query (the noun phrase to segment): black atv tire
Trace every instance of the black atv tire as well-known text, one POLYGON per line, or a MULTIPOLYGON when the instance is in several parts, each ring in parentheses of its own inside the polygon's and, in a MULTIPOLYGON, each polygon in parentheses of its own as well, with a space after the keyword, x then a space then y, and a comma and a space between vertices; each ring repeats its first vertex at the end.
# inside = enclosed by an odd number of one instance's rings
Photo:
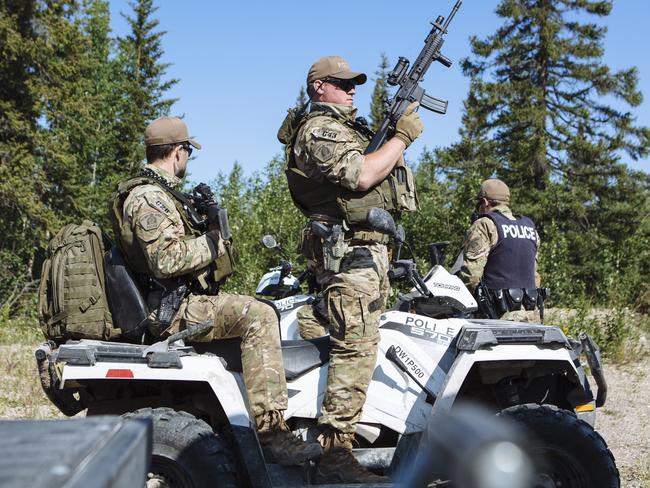
POLYGON ((151 464, 149 468, 150 475, 161 480, 163 485, 172 488, 198 488, 210 486, 221 488, 237 488, 236 466, 228 446, 223 439, 217 436, 208 424, 188 413, 167 408, 143 408, 124 415, 125 418, 153 418, 153 444, 151 464))
POLYGON ((573 412, 557 408, 552 405, 524 404, 502 410, 501 415, 512 419, 526 428, 531 436, 527 449, 533 460, 535 472, 534 488, 560 487, 583 488, 620 488, 620 477, 612 454, 603 438, 587 423, 579 419, 573 412))

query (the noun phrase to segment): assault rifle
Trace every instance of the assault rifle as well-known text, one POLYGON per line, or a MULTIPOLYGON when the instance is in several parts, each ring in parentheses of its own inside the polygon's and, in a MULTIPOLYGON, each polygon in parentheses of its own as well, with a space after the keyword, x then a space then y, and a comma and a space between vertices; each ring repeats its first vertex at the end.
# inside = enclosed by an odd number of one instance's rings
POLYGON ((441 15, 432 23, 433 27, 425 40, 425 45, 408 74, 409 60, 400 56, 397 63, 387 78, 387 83, 392 86, 401 86, 390 102, 387 115, 365 151, 366 154, 373 152, 379 148, 394 131, 398 120, 406 108, 414 101, 419 102, 422 107, 440 114, 446 114, 448 102, 426 94, 424 89, 419 86, 419 82, 423 80, 424 75, 433 61, 437 61, 449 68, 453 62, 441 54, 441 48, 444 42, 443 36, 447 33, 447 28, 461 5, 462 1, 457 0, 451 12, 446 20, 441 15))
POLYGON ((204 183, 200 183, 193 190, 191 197, 193 203, 196 210, 206 218, 207 224, 217 228, 220 231, 222 239, 227 240, 232 237, 228 219, 227 210, 219 206, 215 200, 213 192, 208 185, 204 183))

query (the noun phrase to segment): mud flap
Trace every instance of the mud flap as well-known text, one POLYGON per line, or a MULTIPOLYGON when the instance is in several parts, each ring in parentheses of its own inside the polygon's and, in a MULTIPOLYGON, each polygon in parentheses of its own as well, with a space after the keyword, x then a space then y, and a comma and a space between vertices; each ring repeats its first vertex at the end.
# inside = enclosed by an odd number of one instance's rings
POLYGON ((598 408, 603 406, 605 403, 607 395, 607 385, 604 374, 600 352, 599 348, 586 332, 582 332, 578 335, 580 340, 590 368, 598 388, 595 403, 598 408))

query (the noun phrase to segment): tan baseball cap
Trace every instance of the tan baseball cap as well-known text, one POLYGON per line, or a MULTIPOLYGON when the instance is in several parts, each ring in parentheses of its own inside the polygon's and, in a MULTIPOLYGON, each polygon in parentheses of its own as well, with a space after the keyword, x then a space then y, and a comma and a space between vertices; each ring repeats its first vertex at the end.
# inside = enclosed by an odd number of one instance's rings
POLYGON ((496 179, 490 179, 484 180, 481 184, 480 189, 477 195, 477 198, 488 198, 486 199, 505 203, 509 203, 510 199, 510 191, 507 185, 503 181, 496 179))
POLYGON ((307 82, 308 84, 316 80, 329 77, 347 80, 353 80, 358 85, 364 84, 368 79, 365 73, 351 71, 346 60, 339 56, 326 56, 315 61, 308 71, 307 82))
POLYGON ((195 148, 200 150, 202 145, 190 138, 186 124, 180 118, 164 116, 157 119, 150 123, 145 130, 145 146, 151 146, 187 142, 195 148))

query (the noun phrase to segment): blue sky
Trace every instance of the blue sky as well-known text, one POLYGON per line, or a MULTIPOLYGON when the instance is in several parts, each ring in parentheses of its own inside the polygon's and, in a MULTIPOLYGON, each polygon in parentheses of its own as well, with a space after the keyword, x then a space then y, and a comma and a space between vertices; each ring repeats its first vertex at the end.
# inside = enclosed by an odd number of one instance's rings
MULTIPOLYGON (((191 133, 204 147, 190 164, 191 180, 211 181, 219 171, 229 172, 237 160, 248 174, 262 169, 267 162, 283 150, 275 135, 289 107, 293 106, 310 64, 320 56, 337 54, 346 58, 354 70, 365 71, 372 79, 357 90, 355 101, 361 115, 367 115, 374 76, 382 52, 386 53, 391 67, 400 55, 414 61, 436 15, 448 15, 455 0, 391 2, 385 0, 340 2, 331 0, 318 2, 280 1, 158 0, 156 16, 160 22, 159 29, 167 32, 162 41, 164 52, 163 61, 172 63, 167 75, 181 80, 168 94, 179 99, 172 109, 172 115, 184 116, 191 133)), ((423 149, 447 145, 458 140, 463 101, 467 93, 468 81, 461 74, 458 61, 470 54, 469 37, 474 34, 482 38, 494 32, 501 23, 494 12, 498 0, 464 0, 446 38, 443 53, 455 62, 449 70, 436 63, 429 70, 423 85, 430 95, 449 100, 448 113, 443 116, 422 110, 421 115, 425 128, 423 135, 409 148, 407 159, 416 160, 423 149)), ((615 0, 612 14, 604 20, 609 29, 605 42, 605 60, 613 71, 637 65, 644 104, 632 110, 639 125, 650 126, 650 57, 647 52, 650 3, 646 0, 615 0)), ((123 35, 128 27, 119 12, 130 12, 127 0, 110 0, 113 35, 123 35)), ((625 153, 621 159, 632 167, 650 172, 650 157, 634 163, 625 153)))

